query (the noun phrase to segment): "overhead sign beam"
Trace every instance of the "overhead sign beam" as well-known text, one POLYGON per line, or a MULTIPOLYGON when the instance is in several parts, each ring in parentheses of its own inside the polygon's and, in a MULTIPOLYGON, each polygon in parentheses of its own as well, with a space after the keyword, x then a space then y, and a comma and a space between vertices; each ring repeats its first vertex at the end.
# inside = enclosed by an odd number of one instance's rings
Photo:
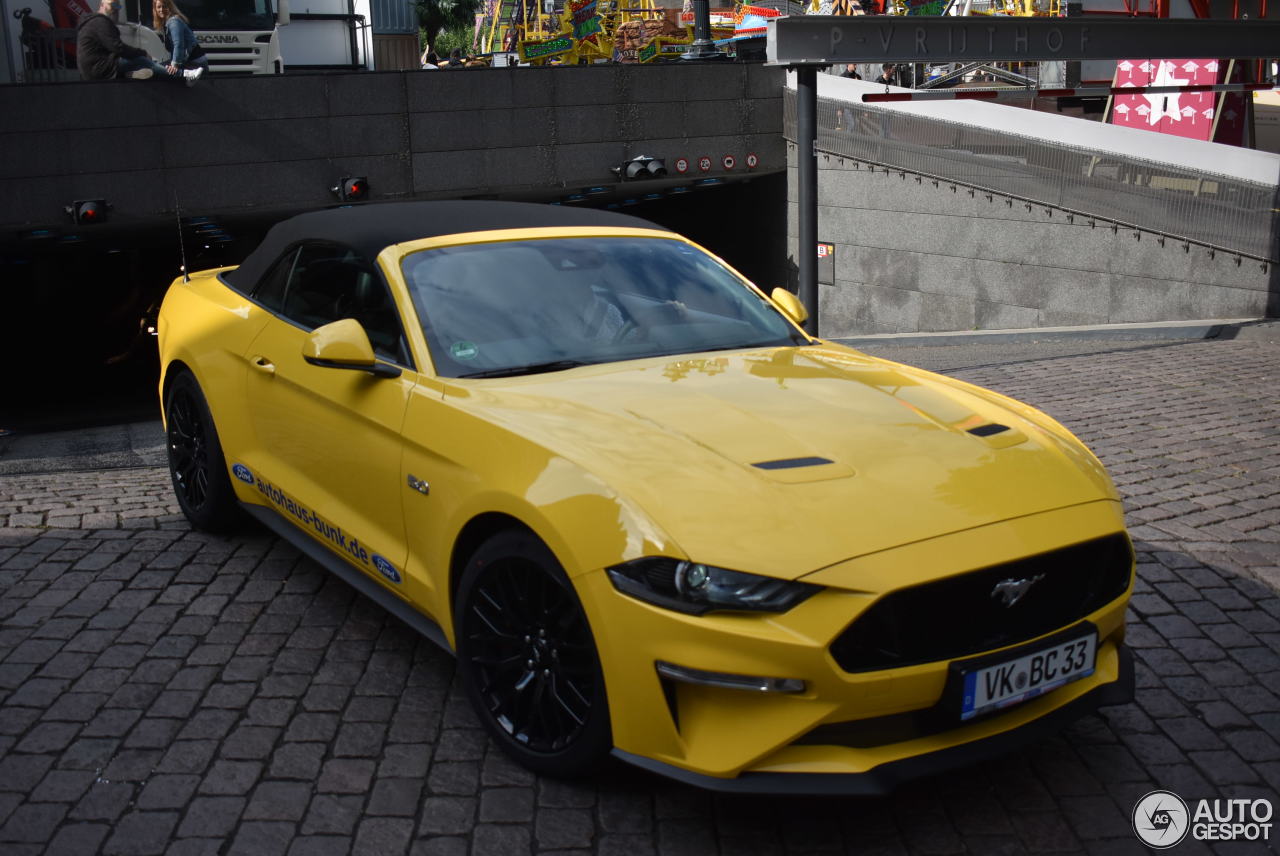
POLYGON ((1113 59, 1124 57, 1161 58, 1213 57, 1218 58, 1269 58, 1280 54, 1280 21, 1190 19, 961 17, 807 16, 772 19, 768 23, 766 52, 769 63, 790 66, 869 62, 933 63, 938 62, 1035 61, 1113 59))

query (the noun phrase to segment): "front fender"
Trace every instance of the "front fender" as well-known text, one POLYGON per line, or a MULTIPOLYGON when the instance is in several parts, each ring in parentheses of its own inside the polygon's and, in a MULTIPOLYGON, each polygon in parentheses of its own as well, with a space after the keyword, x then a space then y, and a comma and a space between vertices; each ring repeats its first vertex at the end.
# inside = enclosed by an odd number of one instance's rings
POLYGON ((673 539, 640 508, 591 471, 513 429, 497 424, 440 395, 427 380, 413 394, 406 419, 402 487, 407 493, 405 504, 410 597, 452 636, 451 606, 452 572, 467 559, 455 553, 471 544, 469 532, 475 521, 484 520, 486 527, 505 525, 504 518, 529 529, 547 544, 571 578, 626 560, 654 554, 685 556, 673 539))
POLYGON ((475 494, 459 507, 453 520, 455 540, 469 521, 483 514, 496 513, 511 517, 529 528, 552 549, 570 578, 622 562, 648 555, 685 556, 672 538, 637 506, 613 490, 595 475, 563 457, 547 455, 543 469, 518 492, 492 490, 475 494))

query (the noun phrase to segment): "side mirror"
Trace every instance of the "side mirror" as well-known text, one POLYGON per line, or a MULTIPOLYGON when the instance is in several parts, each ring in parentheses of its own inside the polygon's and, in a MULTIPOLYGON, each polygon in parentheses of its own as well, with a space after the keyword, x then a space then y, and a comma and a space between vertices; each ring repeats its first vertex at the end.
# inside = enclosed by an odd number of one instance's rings
POLYGON ((289 24, 291 19, 290 14, 290 7, 289 0, 278 0, 277 5, 277 11, 276 20, 277 26, 284 26, 289 24))
POLYGON ((400 376, 401 369, 377 361, 366 333, 358 321, 349 317, 317 328, 307 338, 303 348, 303 358, 308 363, 319 367, 366 371, 376 376, 392 378, 400 376))
POLYGON ((771 298, 778 307, 798 325, 803 325, 809 316, 807 310, 797 296, 784 288, 778 287, 771 292, 771 298))

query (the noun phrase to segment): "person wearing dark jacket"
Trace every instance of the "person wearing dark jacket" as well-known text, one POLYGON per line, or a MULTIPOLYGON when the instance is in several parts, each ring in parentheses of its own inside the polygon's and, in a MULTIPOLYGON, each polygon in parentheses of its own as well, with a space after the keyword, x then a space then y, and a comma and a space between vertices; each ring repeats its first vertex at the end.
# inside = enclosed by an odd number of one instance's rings
POLYGON ((164 67, 153 61, 145 51, 125 44, 121 41, 119 29, 113 17, 121 7, 118 0, 101 0, 97 13, 88 16, 81 21, 77 29, 77 64, 82 78, 86 80, 104 80, 126 77, 134 79, 147 79, 158 73, 164 73, 164 67))

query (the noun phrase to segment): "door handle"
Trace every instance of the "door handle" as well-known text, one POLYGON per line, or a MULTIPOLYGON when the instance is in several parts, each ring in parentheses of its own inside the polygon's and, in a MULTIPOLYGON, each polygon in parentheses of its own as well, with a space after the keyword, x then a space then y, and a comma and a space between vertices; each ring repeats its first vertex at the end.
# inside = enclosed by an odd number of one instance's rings
POLYGON ((264 374, 271 375, 275 374, 275 366, 268 358, 259 355, 252 358, 250 362, 253 368, 264 374))

